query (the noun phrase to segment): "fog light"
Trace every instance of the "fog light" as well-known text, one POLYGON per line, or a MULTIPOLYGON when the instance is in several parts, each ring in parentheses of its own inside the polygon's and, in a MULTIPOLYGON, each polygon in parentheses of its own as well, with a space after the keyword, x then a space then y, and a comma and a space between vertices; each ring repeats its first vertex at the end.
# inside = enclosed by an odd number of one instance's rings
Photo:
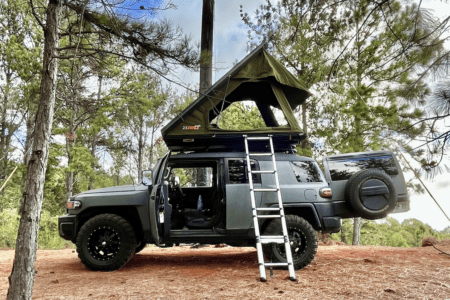
POLYGON ((81 207, 81 202, 79 201, 68 201, 66 205, 66 208, 69 209, 77 209, 81 207))
POLYGON ((324 198, 331 198, 332 196, 332 192, 330 188, 321 188, 319 191, 319 195, 324 198))

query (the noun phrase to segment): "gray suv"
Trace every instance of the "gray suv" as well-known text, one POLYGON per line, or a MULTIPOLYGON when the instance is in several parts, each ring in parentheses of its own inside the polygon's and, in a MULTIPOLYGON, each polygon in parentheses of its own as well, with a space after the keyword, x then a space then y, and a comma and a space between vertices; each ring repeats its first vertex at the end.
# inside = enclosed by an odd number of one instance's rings
MULTIPOLYGON (((87 191, 70 198, 67 204, 67 214, 59 218, 59 233, 61 237, 75 243, 79 257, 84 265, 93 270, 116 270, 128 262, 132 255, 142 250, 147 243, 165 247, 187 243, 213 244, 224 243, 233 246, 255 246, 255 235, 253 227, 246 156, 245 152, 199 152, 189 153, 167 154, 157 162, 145 184, 134 186, 121 186, 87 191)), ((349 154, 324 158, 325 176, 313 159, 292 154, 276 153, 277 168, 295 269, 301 269, 312 261, 317 249, 316 231, 330 233, 340 231, 341 219, 359 216, 369 219, 382 218, 395 209, 402 211, 408 210, 409 202, 402 172, 395 156, 390 151, 349 154)), ((266 258, 276 262, 285 261, 284 245, 268 244, 263 247, 266 258)), ((260 230, 265 235, 281 235, 281 224, 279 219, 261 219, 260 230)), ((274 175, 262 174, 253 174, 254 188, 275 188, 274 175)), ((256 193, 256 206, 262 208, 276 206, 278 202, 274 193, 256 193)), ((270 157, 258 156, 250 161, 252 170, 269 170, 273 168, 270 157)))

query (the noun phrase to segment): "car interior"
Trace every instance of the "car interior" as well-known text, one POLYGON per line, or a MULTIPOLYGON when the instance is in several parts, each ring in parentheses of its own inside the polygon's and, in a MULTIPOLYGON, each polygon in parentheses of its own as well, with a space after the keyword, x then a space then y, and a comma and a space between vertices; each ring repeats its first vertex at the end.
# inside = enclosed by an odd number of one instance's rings
POLYGON ((165 178, 169 183, 169 201, 173 209, 171 219, 171 230, 182 230, 205 229, 213 228, 218 223, 221 211, 220 207, 223 197, 223 192, 221 192, 216 161, 206 161, 204 162, 170 162, 165 174, 165 178))

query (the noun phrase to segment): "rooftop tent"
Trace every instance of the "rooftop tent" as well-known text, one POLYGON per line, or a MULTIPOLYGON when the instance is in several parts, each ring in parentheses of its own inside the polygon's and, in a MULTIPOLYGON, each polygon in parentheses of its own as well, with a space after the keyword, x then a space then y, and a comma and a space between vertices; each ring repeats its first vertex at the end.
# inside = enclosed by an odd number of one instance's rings
POLYGON ((244 134, 251 135, 272 134, 275 142, 284 142, 288 144, 295 144, 305 138, 292 111, 304 102, 310 94, 302 83, 290 73, 273 57, 264 49, 264 45, 260 45, 236 65, 210 88, 161 130, 163 138, 170 150, 197 149, 230 145, 235 137, 240 137, 244 134), (266 126, 261 128, 241 131, 218 128, 212 121, 229 106, 237 101, 253 100, 260 112, 266 126), (272 106, 281 110, 288 124, 280 127, 270 107, 272 106))

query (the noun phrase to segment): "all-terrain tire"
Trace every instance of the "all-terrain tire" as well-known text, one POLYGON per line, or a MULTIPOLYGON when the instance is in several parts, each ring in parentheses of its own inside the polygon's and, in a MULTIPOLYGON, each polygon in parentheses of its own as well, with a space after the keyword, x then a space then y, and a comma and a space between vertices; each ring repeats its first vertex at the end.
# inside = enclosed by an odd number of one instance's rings
MULTIPOLYGON (((299 270, 311 263, 317 251, 318 243, 316 232, 312 226, 304 219, 295 215, 286 215, 286 223, 292 252, 294 268, 295 270, 299 270)), ((285 248, 284 244, 263 244, 262 246, 266 261, 279 262, 286 262, 285 248)), ((263 235, 268 235, 272 236, 277 235, 282 235, 282 228, 281 219, 274 219, 269 224, 264 231, 263 235)), ((282 269, 287 269, 287 266, 283 266, 282 269)))
POLYGON ((145 242, 141 241, 139 245, 136 248, 134 254, 136 254, 142 251, 147 245, 145 242))
POLYGON ((131 258, 134 253, 137 246, 137 240, 132 226, 127 220, 117 215, 111 214, 102 214, 94 217, 87 221, 81 228, 77 236, 76 245, 78 255, 82 263, 91 270, 100 271, 113 271, 118 269, 125 265, 131 258))
POLYGON ((366 169, 353 174, 349 179, 345 187, 345 198, 348 202, 356 214, 360 217, 371 220, 380 219, 386 217, 395 207, 397 200, 397 195, 394 184, 390 176, 382 170, 374 169, 366 169))

